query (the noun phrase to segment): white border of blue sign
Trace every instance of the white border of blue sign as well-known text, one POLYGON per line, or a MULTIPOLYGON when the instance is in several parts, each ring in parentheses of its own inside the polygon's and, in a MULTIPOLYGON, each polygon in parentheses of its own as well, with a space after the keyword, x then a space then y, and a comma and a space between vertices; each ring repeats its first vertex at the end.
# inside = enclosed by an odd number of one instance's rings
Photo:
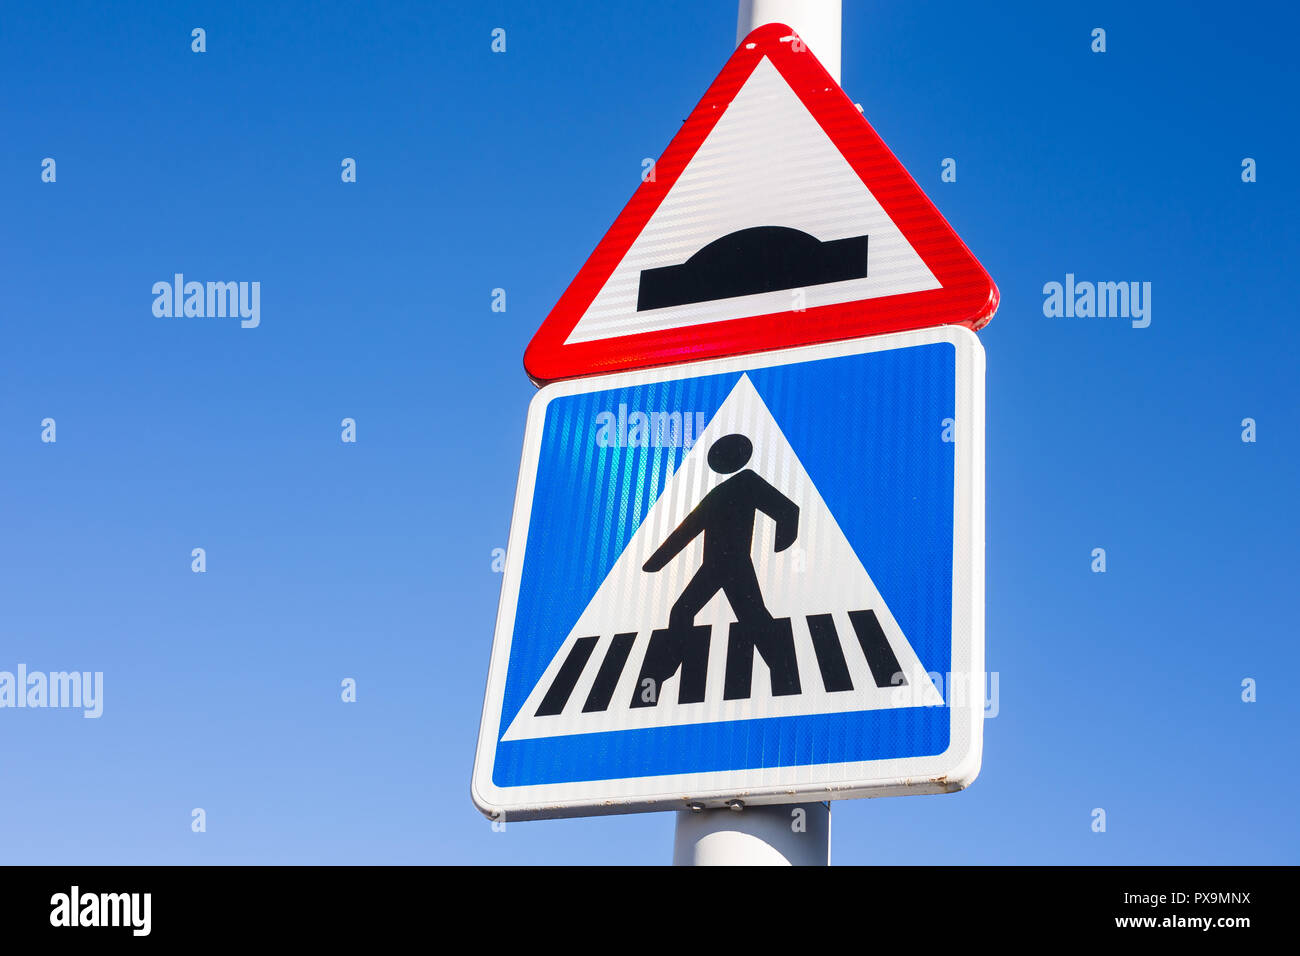
POLYGON ((944 326, 841 342, 557 382, 540 389, 530 404, 471 789, 475 805, 491 819, 502 821, 680 809, 692 804, 720 808, 737 799, 752 805, 958 791, 969 785, 979 773, 984 713, 984 473, 985 353, 976 334, 960 326, 944 326), (855 762, 863 771, 856 779, 845 780, 844 765, 807 765, 570 782, 502 788, 492 782, 501 713, 546 410, 551 401, 564 396, 714 374, 734 372, 946 342, 956 351, 952 638, 950 701, 950 744, 944 754, 855 762), (833 783, 818 781, 818 766, 840 768, 833 783))

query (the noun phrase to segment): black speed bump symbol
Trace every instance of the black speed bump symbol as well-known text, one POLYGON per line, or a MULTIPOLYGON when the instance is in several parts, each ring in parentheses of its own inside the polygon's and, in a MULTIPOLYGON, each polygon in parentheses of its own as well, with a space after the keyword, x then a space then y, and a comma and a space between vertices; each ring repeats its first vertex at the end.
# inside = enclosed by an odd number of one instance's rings
POLYGON ((867 277, 868 235, 823 242, 800 230, 781 226, 762 226, 737 231, 709 243, 681 264, 641 271, 637 310, 643 311, 867 277))

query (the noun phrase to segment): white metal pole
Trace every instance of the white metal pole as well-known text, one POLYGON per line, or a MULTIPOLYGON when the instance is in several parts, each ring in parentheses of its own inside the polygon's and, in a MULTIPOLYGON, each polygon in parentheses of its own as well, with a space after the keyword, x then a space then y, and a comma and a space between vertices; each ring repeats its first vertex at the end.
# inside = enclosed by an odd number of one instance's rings
POLYGON ((737 46, 755 27, 774 22, 783 23, 793 28, 838 84, 841 79, 841 0, 740 0, 737 30, 737 46))
POLYGON ((812 802, 800 804, 745 807, 739 810, 717 809, 679 811, 677 816, 673 863, 678 866, 829 866, 830 840, 830 812, 828 803, 812 802))
MULTIPOLYGON (((674 844, 674 865, 799 865, 828 866, 830 861, 830 803, 813 802, 723 809, 706 809, 678 811, 674 844)), ((755 28, 771 22, 784 23, 794 29, 838 84, 841 76, 841 0, 740 0, 737 29, 737 45, 755 28)))

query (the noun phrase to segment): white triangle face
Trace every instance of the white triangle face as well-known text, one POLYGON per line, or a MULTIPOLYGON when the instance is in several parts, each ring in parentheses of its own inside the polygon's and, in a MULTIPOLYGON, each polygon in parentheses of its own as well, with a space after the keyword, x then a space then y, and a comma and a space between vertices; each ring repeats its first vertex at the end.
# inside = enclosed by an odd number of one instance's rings
POLYGON ((671 478, 537 683, 503 737, 506 741, 651 727, 944 704, 942 698, 828 508, 748 377, 744 374, 671 478), (710 490, 750 470, 799 508, 794 544, 774 552, 778 523, 762 511, 756 511, 751 556, 761 596, 775 623, 767 653, 756 652, 742 640, 756 629, 737 625, 742 639, 733 662, 732 625, 737 617, 723 592, 716 593, 695 615, 693 679, 684 663, 663 680, 652 680, 650 706, 642 678, 654 631, 668 632, 670 610, 703 563, 705 530, 656 573, 642 567, 710 490), (741 433, 752 443, 752 457, 741 471, 720 475, 709 466, 708 452, 718 438, 741 433), (752 661, 750 680, 732 682, 732 669, 752 661), (779 636, 785 618, 792 650, 779 636), (743 684, 744 696, 732 693, 743 684))
POLYGON ((577 343, 787 311, 798 305, 807 308, 941 288, 939 282, 768 58, 764 56, 565 341, 577 343), (643 270, 680 265, 713 241, 750 228, 775 226, 797 229, 823 243, 867 236, 867 276, 805 286, 798 304, 791 289, 637 310, 643 270))

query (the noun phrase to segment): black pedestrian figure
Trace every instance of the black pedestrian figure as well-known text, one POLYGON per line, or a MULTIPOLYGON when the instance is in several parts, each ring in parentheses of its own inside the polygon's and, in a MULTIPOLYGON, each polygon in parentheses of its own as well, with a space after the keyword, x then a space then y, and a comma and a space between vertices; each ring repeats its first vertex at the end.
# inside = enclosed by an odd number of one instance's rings
POLYGON ((668 629, 653 632, 631 706, 653 706, 657 701, 658 687, 681 667, 679 704, 703 701, 710 629, 693 625, 696 614, 721 590, 725 595, 737 619, 730 632, 725 689, 726 699, 749 697, 753 655, 756 647, 770 668, 774 695, 799 693, 800 688, 789 619, 774 620, 765 606, 752 560, 753 529, 757 512, 761 511, 777 522, 774 552, 783 552, 795 542, 800 508, 751 469, 740 470, 751 460, 752 443, 744 435, 732 434, 718 439, 709 449, 707 460, 713 471, 723 474, 737 473, 711 490, 644 564, 643 571, 658 572, 698 536, 704 534, 702 564, 671 609, 668 629))
MULTIPOLYGON (((724 592, 740 623, 769 623, 773 620, 764 603, 751 556, 755 515, 760 510, 776 521, 775 552, 782 552, 794 543, 797 533, 799 508, 751 469, 745 469, 712 489, 643 566, 645 572, 658 572, 699 535, 704 535, 702 564, 671 610, 669 629, 684 630, 692 626, 696 615, 720 589, 724 592)), ((718 439, 709 449, 707 461, 713 470, 724 475, 735 472, 749 462, 753 445, 744 435, 734 434, 718 439)))

